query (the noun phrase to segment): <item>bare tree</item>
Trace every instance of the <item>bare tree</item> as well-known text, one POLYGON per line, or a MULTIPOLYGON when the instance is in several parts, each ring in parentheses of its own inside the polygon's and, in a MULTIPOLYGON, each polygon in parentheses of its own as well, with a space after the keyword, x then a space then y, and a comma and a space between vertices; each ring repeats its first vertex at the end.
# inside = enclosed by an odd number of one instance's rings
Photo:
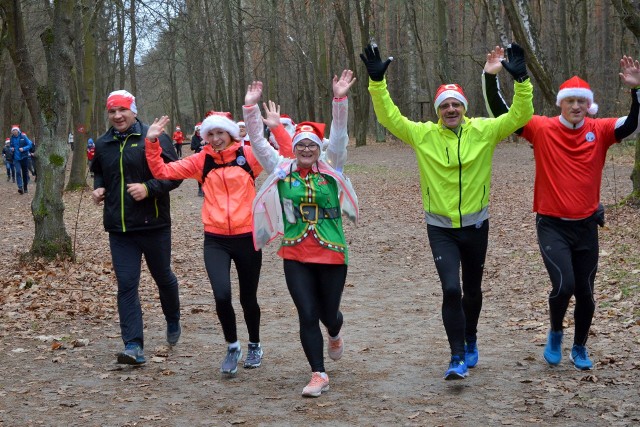
MULTIPOLYGON (((611 0, 627 29, 634 35, 636 43, 636 53, 638 44, 640 40, 640 15, 638 1, 626 0, 611 0)), ((628 198, 629 202, 638 205, 640 204, 640 137, 637 137, 635 145, 635 155, 634 166, 630 178, 633 184, 632 191, 628 198)))
POLYGON ((71 242, 63 221, 64 205, 62 199, 66 161, 68 153, 66 138, 69 120, 70 85, 69 78, 73 64, 72 37, 71 26, 74 0, 60 0, 51 4, 47 3, 52 20, 43 30, 40 37, 44 50, 47 67, 46 84, 40 85, 36 78, 30 54, 25 42, 25 29, 22 9, 20 0, 3 0, 0 4, 8 26, 9 43, 8 48, 15 66, 23 95, 27 101, 32 120, 36 125, 36 132, 39 136, 37 169, 39 177, 35 195, 32 201, 31 208, 35 224, 35 234, 31 249, 32 255, 50 258, 58 256, 73 256, 71 242))

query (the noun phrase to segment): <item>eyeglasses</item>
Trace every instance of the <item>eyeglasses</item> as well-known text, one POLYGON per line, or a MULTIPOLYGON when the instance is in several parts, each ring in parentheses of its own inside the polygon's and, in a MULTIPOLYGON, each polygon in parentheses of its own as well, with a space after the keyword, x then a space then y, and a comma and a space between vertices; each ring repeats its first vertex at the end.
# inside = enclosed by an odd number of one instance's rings
POLYGON ((314 143, 314 144, 305 145, 301 144, 297 144, 294 148, 298 151, 303 151, 308 150, 312 152, 317 151, 319 147, 318 145, 314 143))

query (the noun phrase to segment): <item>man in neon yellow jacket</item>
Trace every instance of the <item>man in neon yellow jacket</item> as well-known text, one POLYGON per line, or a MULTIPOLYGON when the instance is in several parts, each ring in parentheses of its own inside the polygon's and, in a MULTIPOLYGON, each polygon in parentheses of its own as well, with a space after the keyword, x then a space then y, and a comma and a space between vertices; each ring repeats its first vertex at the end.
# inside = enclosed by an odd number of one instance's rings
POLYGON ((481 282, 487 248, 489 224, 488 208, 493 154, 497 143, 528 122, 533 114, 533 90, 527 74, 524 52, 520 46, 514 44, 507 50, 509 61, 503 65, 514 77, 514 97, 512 107, 507 114, 494 119, 465 117, 469 102, 458 84, 445 84, 440 86, 434 97, 434 106, 439 119, 437 123, 412 121, 402 115, 390 97, 384 75, 393 57, 382 62, 377 45, 369 44, 361 56, 370 78, 369 89, 378 121, 398 138, 414 148, 418 164, 423 204, 430 245, 443 290, 442 316, 451 349, 451 360, 444 379, 461 379, 467 376, 469 367, 473 367, 478 363, 477 326, 482 304, 481 282), (462 286, 459 272, 462 267, 462 286))

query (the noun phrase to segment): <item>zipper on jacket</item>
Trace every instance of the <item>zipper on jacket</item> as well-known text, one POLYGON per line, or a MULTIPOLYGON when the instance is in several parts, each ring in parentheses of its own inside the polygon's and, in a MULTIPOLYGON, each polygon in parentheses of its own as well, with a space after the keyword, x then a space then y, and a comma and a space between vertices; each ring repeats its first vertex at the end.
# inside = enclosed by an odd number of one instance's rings
POLYGON ((121 203, 121 221, 122 231, 126 233, 125 217, 124 204, 125 206, 124 194, 125 182, 123 166, 123 151, 129 136, 127 136, 124 141, 120 142, 120 156, 119 163, 121 183, 120 193, 121 203))
POLYGON ((450 162, 449 152, 448 147, 445 147, 445 149, 447 160, 447 164, 451 163, 450 162))
POLYGON ((462 217, 463 217, 461 208, 462 204, 462 195, 463 191, 462 180, 462 165, 460 151, 460 143, 462 131, 462 126, 460 132, 456 134, 458 140, 457 143, 457 154, 459 166, 458 167, 459 171, 458 176, 459 174, 459 199, 458 208, 460 220, 460 227, 462 227, 462 217))
MULTIPOLYGON (((227 221, 228 233, 231 234, 231 220, 230 205, 231 207, 230 198, 229 187, 228 187, 225 174, 225 169, 227 169, 223 167, 221 171, 221 177, 224 185, 226 197, 227 207, 226 212, 227 210, 227 221)), ((224 157, 221 153, 221 159, 224 164, 224 157)))

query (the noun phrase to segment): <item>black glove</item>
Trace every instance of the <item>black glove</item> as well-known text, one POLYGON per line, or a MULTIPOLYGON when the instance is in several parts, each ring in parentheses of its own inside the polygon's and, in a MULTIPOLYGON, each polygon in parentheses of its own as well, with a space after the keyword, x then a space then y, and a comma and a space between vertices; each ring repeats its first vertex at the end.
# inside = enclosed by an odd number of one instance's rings
POLYGON ((507 49, 508 63, 504 58, 501 62, 503 66, 513 77, 518 82, 522 82, 528 78, 526 67, 525 54, 524 50, 517 43, 511 43, 507 49))
POLYGON ((382 62, 377 44, 373 43, 369 43, 360 56, 365 65, 370 78, 374 81, 382 81, 387 68, 393 59, 393 57, 389 57, 385 62, 382 62))

